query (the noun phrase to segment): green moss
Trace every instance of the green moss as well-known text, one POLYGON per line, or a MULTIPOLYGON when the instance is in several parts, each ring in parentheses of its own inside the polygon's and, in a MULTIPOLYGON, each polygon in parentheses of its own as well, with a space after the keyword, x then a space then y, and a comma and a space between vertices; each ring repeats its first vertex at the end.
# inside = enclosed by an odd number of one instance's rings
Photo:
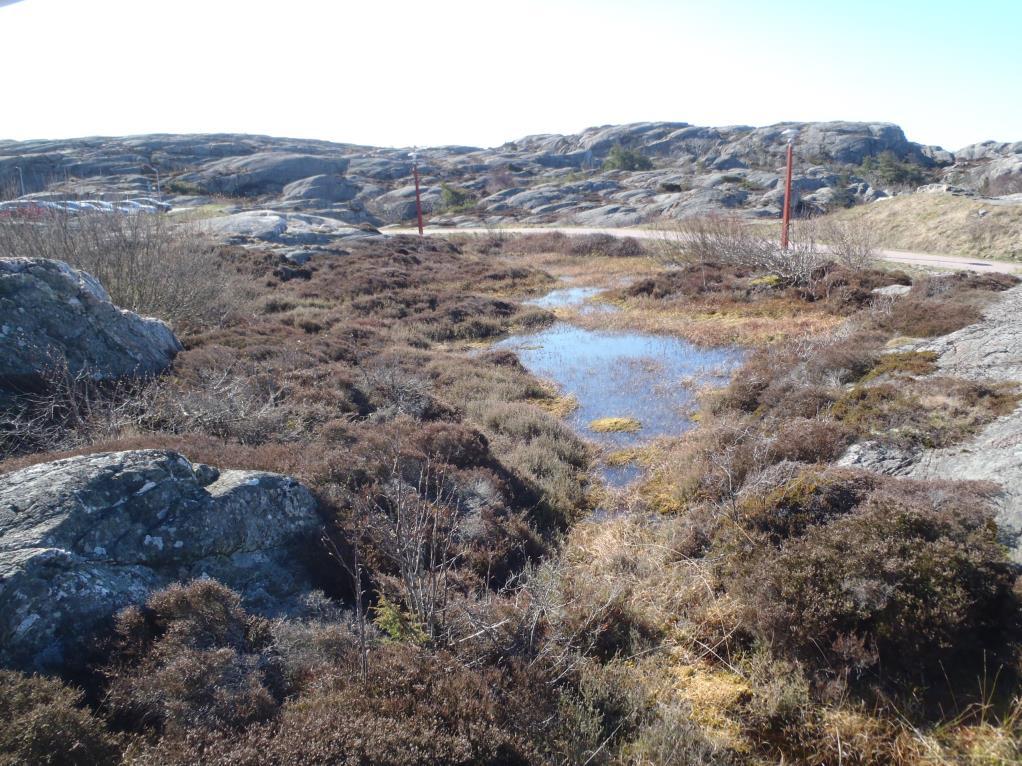
POLYGON ((858 386, 848 391, 833 405, 830 412, 831 416, 861 433, 866 434, 889 425, 893 415, 900 410, 911 411, 911 402, 901 395, 895 386, 886 383, 872 386, 858 386))
POLYGON ((373 621, 378 628, 391 639, 397 641, 407 641, 417 644, 425 644, 430 638, 422 626, 396 604, 381 595, 376 607, 372 607, 373 621))

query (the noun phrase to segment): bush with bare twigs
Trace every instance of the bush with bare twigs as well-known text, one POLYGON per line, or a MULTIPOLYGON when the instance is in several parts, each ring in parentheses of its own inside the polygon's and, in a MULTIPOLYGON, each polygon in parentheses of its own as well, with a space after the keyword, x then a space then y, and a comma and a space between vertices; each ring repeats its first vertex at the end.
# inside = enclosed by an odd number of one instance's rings
POLYGON ((0 257, 23 257, 56 259, 86 271, 98 279, 118 306, 170 321, 176 328, 220 323, 237 302, 230 282, 217 256, 212 242, 191 225, 174 222, 163 214, 97 212, 77 215, 55 213, 36 220, 0 219, 0 257))
POLYGON ((738 217, 712 215, 707 217, 686 219, 676 226, 662 229, 659 238, 654 240, 654 249, 659 260, 670 265, 701 263, 721 264, 746 268, 774 277, 780 282, 791 285, 807 285, 828 263, 837 263, 847 268, 860 269, 869 267, 874 255, 874 246, 868 231, 848 224, 807 219, 798 222, 793 226, 788 250, 781 250, 773 236, 766 236, 738 217))

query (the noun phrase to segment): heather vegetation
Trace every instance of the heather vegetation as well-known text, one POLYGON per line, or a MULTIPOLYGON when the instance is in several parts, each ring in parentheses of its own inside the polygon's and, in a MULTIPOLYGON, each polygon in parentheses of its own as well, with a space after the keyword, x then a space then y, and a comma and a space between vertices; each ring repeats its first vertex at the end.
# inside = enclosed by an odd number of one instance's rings
POLYGON ((64 680, 0 673, 0 763, 261 764, 832 764, 1012 763, 1022 757, 1018 585, 993 523, 990 484, 893 478, 833 465, 849 444, 870 438, 908 450, 959 443, 1018 402, 1017 390, 938 375, 934 355, 891 346, 965 327, 1014 277, 921 276, 873 268, 853 252, 782 272, 750 250, 719 249, 727 224, 707 222, 701 246, 666 258, 633 240, 553 235, 481 238, 456 244, 399 237, 359 243, 296 267, 255 249, 220 247, 208 255, 234 287, 232 310, 178 325, 185 349, 162 378, 108 388, 60 375, 22 402, 33 416, 8 421, 3 471, 76 453, 147 447, 173 448, 198 463, 289 473, 313 489, 329 532, 308 558, 322 590, 289 617, 259 617, 234 592, 210 579, 174 585, 119 613, 85 664, 64 680), (618 310, 577 319, 674 333, 703 344, 741 343, 749 348, 745 364, 726 387, 704 391, 695 429, 637 450, 645 475, 626 495, 601 493, 591 472, 594 450, 559 418, 565 400, 490 340, 554 321, 551 313, 521 301, 552 289, 556 276, 583 274, 611 286, 625 273, 636 279, 607 293, 618 310), (889 285, 912 285, 901 298, 872 292, 889 285))

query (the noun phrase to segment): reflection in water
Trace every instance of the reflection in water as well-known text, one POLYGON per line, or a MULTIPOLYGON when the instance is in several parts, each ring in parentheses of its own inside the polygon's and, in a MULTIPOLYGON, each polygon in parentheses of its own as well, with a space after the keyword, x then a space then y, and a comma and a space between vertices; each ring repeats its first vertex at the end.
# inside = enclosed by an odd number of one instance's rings
MULTIPOLYGON (((688 411, 694 403, 693 383, 723 385, 741 361, 741 353, 735 349, 703 349, 680 339, 646 334, 593 331, 558 322, 546 330, 533 334, 510 337, 496 345, 516 351, 523 364, 535 375, 557 382, 565 394, 572 393, 579 402, 579 408, 568 417, 571 424, 593 441, 613 449, 631 447, 646 443, 658 436, 680 434, 692 426, 688 411), (588 428, 593 420, 607 417, 635 418, 643 425, 638 432, 597 433, 588 428)), ((612 486, 620 486, 636 479, 639 471, 633 464, 604 468, 604 477, 612 486)), ((577 291, 592 288, 570 288, 577 291)))
POLYGON ((583 314, 617 311, 616 307, 610 304, 590 300, 603 292, 603 288, 591 287, 570 287, 553 290, 541 297, 525 301, 526 304, 553 310, 559 308, 577 308, 583 314))

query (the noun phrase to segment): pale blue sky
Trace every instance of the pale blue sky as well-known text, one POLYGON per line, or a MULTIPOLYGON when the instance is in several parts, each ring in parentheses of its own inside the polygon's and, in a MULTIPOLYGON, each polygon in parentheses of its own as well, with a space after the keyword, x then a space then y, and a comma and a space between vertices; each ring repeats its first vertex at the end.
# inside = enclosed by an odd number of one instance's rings
POLYGON ((0 0, 0 32, 6 69, 0 139, 156 132, 244 132, 319 138, 380 145, 497 144, 534 132, 573 132, 591 125, 652 120, 674 120, 706 125, 767 124, 783 120, 875 120, 899 123, 911 139, 952 149, 985 139, 1022 141, 1022 0, 855 0, 735 0, 720 2, 681 0, 505 0, 497 4, 465 0, 345 0, 337 1, 183 0, 160 2, 133 0, 0 0))

